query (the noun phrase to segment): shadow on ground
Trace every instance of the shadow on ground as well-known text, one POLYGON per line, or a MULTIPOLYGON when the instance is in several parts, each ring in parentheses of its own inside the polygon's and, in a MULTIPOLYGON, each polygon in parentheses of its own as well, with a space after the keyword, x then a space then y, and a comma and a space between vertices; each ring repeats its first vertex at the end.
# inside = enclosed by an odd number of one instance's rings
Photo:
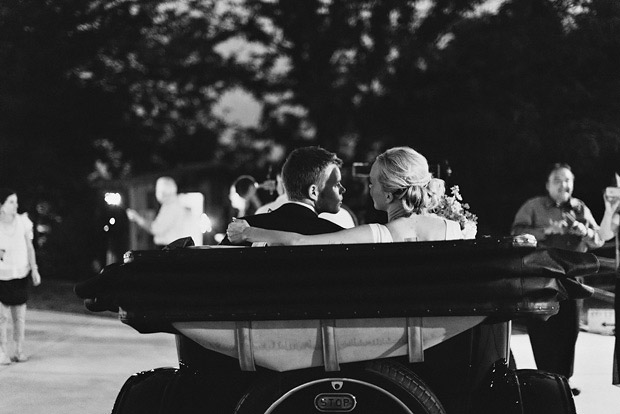
POLYGON ((44 310, 48 310, 60 312, 68 312, 77 314, 92 315, 114 318, 118 317, 116 313, 110 312, 100 312, 94 313, 86 309, 84 305, 83 300, 74 293, 73 289, 76 282, 72 281, 48 279, 44 279, 40 285, 36 287, 30 286, 29 295, 29 299, 27 305, 29 309, 44 310))

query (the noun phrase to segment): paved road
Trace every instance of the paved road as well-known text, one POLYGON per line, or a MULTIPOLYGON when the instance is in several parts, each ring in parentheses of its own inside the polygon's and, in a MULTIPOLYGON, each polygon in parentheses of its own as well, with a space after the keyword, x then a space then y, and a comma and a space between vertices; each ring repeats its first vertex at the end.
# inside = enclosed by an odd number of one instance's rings
MULTIPOLYGON (((571 385, 580 388, 583 392, 574 399, 578 414, 620 414, 620 387, 611 385, 614 338, 613 336, 581 332, 578 337, 574 370, 574 374, 571 380, 571 385)), ((529 338, 526 334, 513 334, 511 341, 512 348, 518 368, 536 368, 530 345, 529 338)))
MULTIPOLYGON (((123 383, 133 373, 158 367, 177 365, 175 345, 173 335, 157 334, 142 335, 117 320, 103 317, 44 311, 28 310, 26 352, 32 356, 29 362, 0 367, 0 414, 99 414, 110 413, 117 394, 123 383)), ((579 414, 620 414, 620 388, 610 385, 613 337, 586 333, 581 333, 578 342, 574 384, 582 388, 582 394, 575 399, 579 414)), ((519 368, 535 368, 527 334, 514 334, 513 339, 513 351, 519 368)))
POLYGON ((56 312, 27 310, 26 352, 32 357, 28 362, 0 367, 0 414, 102 414, 111 412, 117 394, 126 379, 133 373, 162 366, 177 366, 176 351, 173 335, 155 334, 143 335, 115 319, 111 318, 56 312))

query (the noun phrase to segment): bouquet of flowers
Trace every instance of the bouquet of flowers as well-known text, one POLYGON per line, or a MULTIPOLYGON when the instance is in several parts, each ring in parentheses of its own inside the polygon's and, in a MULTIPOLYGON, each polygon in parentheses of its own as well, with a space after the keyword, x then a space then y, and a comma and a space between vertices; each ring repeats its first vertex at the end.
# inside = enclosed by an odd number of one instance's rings
POLYGON ((430 212, 447 219, 455 221, 459 223, 465 239, 471 239, 475 238, 477 231, 477 216, 469 211, 470 207, 468 203, 464 203, 458 184, 450 188, 451 195, 447 195, 445 191, 445 185, 442 180, 437 180, 442 182, 434 184, 431 189, 437 198, 437 206, 433 208, 430 212))

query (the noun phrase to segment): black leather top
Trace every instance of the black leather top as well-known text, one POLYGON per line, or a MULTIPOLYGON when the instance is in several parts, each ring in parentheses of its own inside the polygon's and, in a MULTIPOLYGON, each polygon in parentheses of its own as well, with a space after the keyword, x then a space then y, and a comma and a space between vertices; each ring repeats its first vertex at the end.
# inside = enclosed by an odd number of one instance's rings
POLYGON ((75 291, 92 311, 122 309, 123 320, 142 332, 171 331, 169 322, 189 320, 251 320, 469 315, 491 315, 504 318, 525 314, 547 317, 556 313, 559 300, 589 296, 589 291, 573 278, 598 272, 600 263, 593 254, 551 249, 536 249, 529 247, 513 247, 511 239, 376 244, 250 248, 243 247, 195 248, 191 247, 159 251, 129 251, 126 263, 107 266, 101 274, 77 285, 75 291))

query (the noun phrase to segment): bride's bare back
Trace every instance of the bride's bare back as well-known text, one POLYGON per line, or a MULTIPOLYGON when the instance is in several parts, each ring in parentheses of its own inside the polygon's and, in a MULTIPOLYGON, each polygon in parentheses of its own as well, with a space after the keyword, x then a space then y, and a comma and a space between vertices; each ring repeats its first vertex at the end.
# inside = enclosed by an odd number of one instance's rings
POLYGON ((390 222, 386 226, 390 232, 394 242, 409 241, 435 241, 461 239, 462 235, 458 222, 451 221, 435 215, 411 215, 413 216, 399 218, 390 222))

